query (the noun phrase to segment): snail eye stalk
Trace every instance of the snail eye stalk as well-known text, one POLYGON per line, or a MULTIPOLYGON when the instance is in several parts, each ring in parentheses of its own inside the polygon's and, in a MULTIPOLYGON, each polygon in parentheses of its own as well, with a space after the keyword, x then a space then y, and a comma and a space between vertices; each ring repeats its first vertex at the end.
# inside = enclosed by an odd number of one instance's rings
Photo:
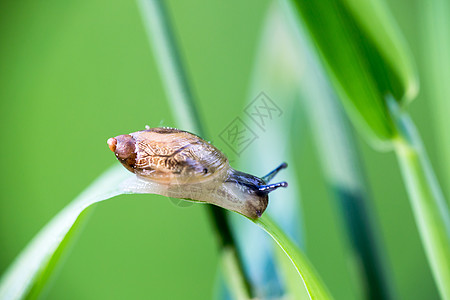
POLYGON ((258 189, 261 192, 266 193, 266 194, 271 192, 275 190, 280 187, 287 187, 288 185, 288 183, 286 182, 279 182, 281 183, 276 183, 272 184, 259 186, 258 189))
POLYGON ((269 183, 278 173, 280 171, 283 169, 287 168, 287 163, 283 162, 283 163, 273 170, 266 175, 260 178, 262 179, 267 183, 269 183))

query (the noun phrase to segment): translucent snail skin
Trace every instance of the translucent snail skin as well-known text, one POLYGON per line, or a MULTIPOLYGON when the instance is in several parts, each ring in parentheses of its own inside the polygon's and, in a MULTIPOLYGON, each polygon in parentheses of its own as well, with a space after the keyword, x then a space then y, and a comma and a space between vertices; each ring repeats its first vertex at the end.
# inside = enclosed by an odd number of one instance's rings
POLYGON ((193 201, 210 203, 239 213, 253 219, 259 218, 268 206, 268 193, 280 187, 287 187, 287 183, 283 182, 272 184, 267 184, 280 170, 287 167, 286 163, 281 164, 278 168, 261 178, 235 170, 230 165, 226 156, 214 146, 194 134, 173 128, 164 127, 160 128, 152 128, 108 139, 107 143, 123 166, 136 175, 141 180, 151 183, 151 192, 170 197, 187 199, 193 201))

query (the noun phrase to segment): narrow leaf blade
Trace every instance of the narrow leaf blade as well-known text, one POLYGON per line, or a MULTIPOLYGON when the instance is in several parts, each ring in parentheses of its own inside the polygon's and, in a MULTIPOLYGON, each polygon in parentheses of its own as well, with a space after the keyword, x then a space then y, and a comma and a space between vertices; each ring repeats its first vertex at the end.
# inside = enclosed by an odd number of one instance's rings
POLYGON ((121 185, 131 175, 119 165, 107 171, 77 198, 57 215, 41 230, 16 259, 0 280, 0 299, 21 299, 26 295, 36 297, 39 293, 53 270, 56 263, 60 257, 58 253, 62 252, 68 241, 67 236, 85 209, 91 205, 100 201, 108 199, 126 192, 121 185))
POLYGON ((285 253, 289 258, 301 278, 311 300, 320 299, 332 299, 331 295, 306 257, 298 248, 266 214, 254 221, 254 222, 269 234, 285 253))
POLYGON ((403 98, 413 97, 417 86, 415 73, 412 60, 400 34, 396 31, 392 21, 387 16, 387 11, 380 5, 376 5, 370 0, 353 1, 349 0, 325 0, 321 1, 291 0, 317 49, 345 108, 358 129, 373 142, 379 146, 391 146, 391 139, 396 136, 396 128, 388 109, 385 97, 391 94, 399 103, 403 98), (375 32, 375 28, 381 28, 380 32, 375 32))

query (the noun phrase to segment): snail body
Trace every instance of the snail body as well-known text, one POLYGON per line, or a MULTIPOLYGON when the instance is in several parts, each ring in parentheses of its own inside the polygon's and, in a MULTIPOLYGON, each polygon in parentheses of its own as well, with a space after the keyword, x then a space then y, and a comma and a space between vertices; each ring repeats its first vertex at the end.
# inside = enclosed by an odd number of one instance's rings
POLYGON ((149 128, 145 130, 115 137, 108 140, 109 147, 115 154, 124 167, 133 173, 141 180, 152 185, 152 193, 177 198, 181 198, 193 201, 210 203, 242 214, 252 219, 259 218, 268 206, 268 193, 279 187, 287 187, 287 182, 267 185, 267 182, 280 170, 288 166, 284 163, 267 175, 261 178, 235 170, 231 167, 227 158, 223 153, 211 144, 191 133, 173 128, 161 127, 163 128, 149 128))

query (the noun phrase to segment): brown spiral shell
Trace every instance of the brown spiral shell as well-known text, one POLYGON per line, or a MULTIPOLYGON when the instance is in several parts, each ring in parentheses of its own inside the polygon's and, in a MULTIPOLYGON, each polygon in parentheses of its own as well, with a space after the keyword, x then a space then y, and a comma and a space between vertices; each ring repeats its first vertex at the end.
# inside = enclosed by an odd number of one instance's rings
POLYGON ((129 170, 140 176, 156 182, 169 184, 174 183, 184 183, 201 182, 215 175, 220 171, 229 166, 228 160, 225 155, 212 145, 195 135, 188 132, 172 128, 163 127, 165 128, 153 128, 115 137, 114 140, 109 141, 110 147, 114 152, 121 163, 129 170), (112 143, 116 145, 111 148, 112 143))

